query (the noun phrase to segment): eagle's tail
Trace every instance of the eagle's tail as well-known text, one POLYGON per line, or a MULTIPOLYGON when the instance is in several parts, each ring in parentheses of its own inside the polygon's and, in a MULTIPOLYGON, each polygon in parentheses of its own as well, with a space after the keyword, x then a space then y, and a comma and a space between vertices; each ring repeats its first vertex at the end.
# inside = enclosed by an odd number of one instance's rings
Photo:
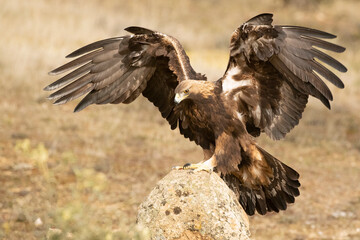
POLYGON ((240 203, 248 215, 253 215, 256 209, 258 213, 264 215, 265 213, 273 211, 278 212, 281 210, 286 210, 288 203, 294 203, 295 197, 300 194, 298 189, 300 186, 299 180, 299 175, 296 171, 280 161, 258 146, 254 145, 261 154, 266 163, 264 164, 255 163, 251 156, 244 152, 242 154, 242 161, 239 165, 239 171, 234 172, 221 176, 230 188, 234 191, 238 198, 240 203))

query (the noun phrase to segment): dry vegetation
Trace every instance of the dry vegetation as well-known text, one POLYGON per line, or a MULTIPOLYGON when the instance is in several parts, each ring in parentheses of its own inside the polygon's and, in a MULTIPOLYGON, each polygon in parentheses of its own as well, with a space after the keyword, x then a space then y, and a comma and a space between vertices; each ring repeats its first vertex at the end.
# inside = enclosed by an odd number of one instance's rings
POLYGON ((207 74, 212 80, 222 75, 227 63, 227 49, 230 35, 235 28, 250 17, 262 12, 274 12, 276 23, 303 25, 323 29, 340 36, 334 41, 347 47, 347 51, 338 58, 350 69, 348 73, 341 75, 346 85, 344 91, 333 88, 335 99, 330 112, 317 101, 311 101, 300 124, 284 141, 274 142, 264 138, 260 138, 261 146, 299 171, 302 184, 300 197, 286 212, 250 218, 253 239, 360 239, 360 104, 360 56, 360 26, 360 1, 297 1, 293 0, 205 1, 145 1, 105 0, 101 1, 19 0, 0 0, 0 86, 0 239, 44 239, 49 228, 63 229, 57 239, 146 239, 146 234, 134 226, 138 206, 158 181, 175 165, 197 161, 202 158, 201 149, 184 139, 176 131, 172 131, 153 106, 142 98, 128 106, 93 106, 77 114, 72 113, 75 103, 62 106, 53 106, 45 98, 47 94, 41 89, 55 79, 45 75, 49 70, 65 62, 64 55, 83 45, 99 39, 125 34, 123 28, 130 25, 139 25, 169 33, 178 38, 188 51, 195 69, 207 74))

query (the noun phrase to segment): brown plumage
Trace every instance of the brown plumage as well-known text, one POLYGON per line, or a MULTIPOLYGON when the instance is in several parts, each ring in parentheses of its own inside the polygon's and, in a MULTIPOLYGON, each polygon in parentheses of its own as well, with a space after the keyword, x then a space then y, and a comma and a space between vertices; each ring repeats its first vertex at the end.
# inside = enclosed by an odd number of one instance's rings
POLYGON ((216 81, 207 81, 205 76, 194 71, 183 48, 175 38, 158 32, 138 27, 126 28, 134 35, 102 40, 79 49, 67 56, 78 58, 50 72, 50 76, 73 70, 68 74, 46 87, 47 91, 59 89, 48 97, 56 104, 62 104, 85 95, 74 111, 79 111, 92 104, 123 103, 131 103, 141 94, 154 104, 169 123, 172 129, 179 128, 180 134, 204 148, 205 163, 211 163, 210 168, 214 167, 228 185, 237 195, 241 204, 249 215, 255 214, 255 210, 261 214, 271 211, 285 210, 288 203, 292 203, 299 194, 299 174, 255 144, 254 138, 264 132, 272 139, 281 139, 298 124, 310 96, 317 97, 328 109, 333 98, 329 89, 320 76, 340 88, 344 88, 343 82, 320 62, 323 62, 341 72, 347 72, 346 68, 339 62, 319 49, 323 49, 335 52, 343 52, 345 48, 323 40, 336 37, 332 34, 304 27, 272 25, 272 14, 261 14, 251 19, 235 30, 231 37, 229 62, 224 76, 216 81))

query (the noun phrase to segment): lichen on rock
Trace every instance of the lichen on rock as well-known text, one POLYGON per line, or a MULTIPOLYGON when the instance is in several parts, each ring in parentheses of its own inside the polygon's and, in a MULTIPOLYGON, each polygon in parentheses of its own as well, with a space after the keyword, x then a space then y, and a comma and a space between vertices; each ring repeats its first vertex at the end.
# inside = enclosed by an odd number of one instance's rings
POLYGON ((148 228, 153 239, 159 240, 166 239, 189 239, 238 240, 248 240, 250 235, 247 216, 233 193, 216 173, 200 172, 195 173, 190 170, 173 170, 159 182, 144 202, 140 205, 138 215, 138 224, 143 227, 148 228))

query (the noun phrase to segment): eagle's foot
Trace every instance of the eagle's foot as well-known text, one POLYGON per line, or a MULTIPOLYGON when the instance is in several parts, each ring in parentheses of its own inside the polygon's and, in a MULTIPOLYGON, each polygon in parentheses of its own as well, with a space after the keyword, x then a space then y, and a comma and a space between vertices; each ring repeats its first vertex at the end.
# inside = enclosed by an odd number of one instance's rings
POLYGON ((205 171, 211 173, 216 166, 216 162, 214 157, 211 157, 211 158, 205 161, 200 162, 196 164, 194 164, 188 163, 182 166, 177 166, 173 167, 173 169, 178 170, 194 170, 194 172, 205 171))
POLYGON ((182 166, 175 166, 171 168, 174 170, 194 170, 200 166, 203 162, 203 161, 196 164, 187 163, 182 166))
POLYGON ((195 172, 205 171, 211 173, 216 165, 215 159, 212 156, 211 158, 205 161, 195 164, 185 164, 183 167, 183 169, 191 169, 195 172))
POLYGON ((184 171, 185 170, 195 170, 200 167, 203 162, 201 162, 196 164, 188 163, 183 166, 184 171))

